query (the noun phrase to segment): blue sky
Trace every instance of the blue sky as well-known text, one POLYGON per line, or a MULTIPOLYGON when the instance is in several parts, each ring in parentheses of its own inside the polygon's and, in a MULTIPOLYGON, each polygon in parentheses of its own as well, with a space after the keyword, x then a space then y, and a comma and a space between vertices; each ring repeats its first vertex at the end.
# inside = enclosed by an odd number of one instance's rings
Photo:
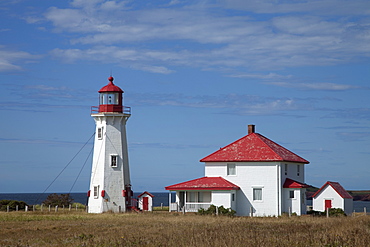
MULTIPOLYGON (((370 189, 370 2, 366 0, 269 1, 245 0, 193 1, 115 1, 93 0, 53 1, 10 0, 0 2, 0 149, 0 192, 43 192, 93 134, 95 126, 89 108, 98 104, 98 90, 108 83, 107 79, 112 72, 116 84, 124 90, 125 105, 132 107, 132 115, 127 125, 131 178, 134 191, 164 191, 164 186, 204 176, 204 167, 200 159, 247 134, 247 124, 255 124, 258 132, 310 161, 306 168, 306 182, 320 188, 326 181, 338 181, 347 189, 370 189)), ((47 192, 69 192, 81 169, 83 170, 71 192, 84 192, 88 190, 92 160, 87 157, 93 145, 90 141, 49 188, 47 192)))

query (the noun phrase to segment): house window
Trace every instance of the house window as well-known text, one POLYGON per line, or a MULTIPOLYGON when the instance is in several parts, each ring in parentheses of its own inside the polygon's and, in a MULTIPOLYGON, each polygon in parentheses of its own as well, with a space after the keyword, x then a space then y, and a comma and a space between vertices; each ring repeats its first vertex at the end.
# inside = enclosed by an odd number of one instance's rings
POLYGON ((186 202, 188 202, 203 203, 201 202, 210 203, 211 201, 211 191, 207 191, 193 192, 190 191, 186 192, 186 202))
POLYGON ((227 164, 227 175, 236 175, 236 168, 235 164, 227 164))
POLYGON ((261 201, 262 199, 262 188, 253 188, 253 200, 256 201, 261 201))
POLYGON ((289 197, 290 199, 294 199, 294 193, 295 195, 294 190, 290 190, 292 191, 289 191, 289 197))
POLYGON ((94 198, 98 198, 99 196, 99 186, 94 186, 94 198))
POLYGON ((300 165, 297 165, 297 176, 300 176, 300 165))
POLYGON ((102 139, 103 134, 102 131, 103 133, 103 128, 99 127, 101 128, 98 128, 98 139, 102 139))
POLYGON ((235 194, 232 194, 232 201, 235 201, 235 194))
POLYGON ((118 155, 111 155, 111 167, 117 167, 118 165, 118 155))
POLYGON ((285 164, 285 175, 287 175, 288 171, 288 164, 285 164))

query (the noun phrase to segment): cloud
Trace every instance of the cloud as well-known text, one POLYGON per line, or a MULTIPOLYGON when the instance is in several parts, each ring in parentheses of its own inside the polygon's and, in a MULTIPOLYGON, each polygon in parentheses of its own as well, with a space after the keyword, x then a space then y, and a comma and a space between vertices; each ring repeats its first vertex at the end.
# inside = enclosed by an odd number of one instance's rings
POLYGON ((332 91, 342 91, 354 89, 364 89, 364 88, 357 86, 346 84, 326 83, 303 83, 283 82, 269 82, 265 84, 268 84, 282 87, 291 88, 295 88, 305 90, 311 90, 332 91))
POLYGON ((14 51, 3 45, 0 45, 0 72, 11 71, 18 71, 22 70, 21 64, 35 61, 37 59, 41 57, 39 56, 30 54, 30 53, 22 51, 14 51))
POLYGON ((51 53, 56 57, 70 62, 78 60, 99 61, 118 64, 125 67, 132 66, 156 73, 171 73, 175 66, 199 67, 203 69, 223 69, 227 68, 235 70, 275 70, 289 67, 308 66, 324 66, 342 64, 369 58, 370 26, 366 21, 361 21, 363 17, 365 2, 351 4, 338 0, 314 2, 289 2, 274 4, 270 1, 248 1, 246 5, 243 1, 221 1, 219 5, 205 1, 201 5, 196 3, 180 4, 171 4, 166 7, 154 7, 148 4, 138 7, 132 2, 94 1, 80 1, 72 1, 71 8, 63 9, 52 7, 45 13, 45 18, 53 24, 55 31, 74 34, 69 42, 77 48, 68 49, 56 48, 51 53), (297 11, 324 13, 320 7, 336 9, 339 3, 343 12, 343 5, 347 6, 347 13, 357 13, 355 22, 350 18, 334 18, 323 15, 296 15, 297 11), (228 8, 239 8, 239 15, 229 15, 228 8), (258 13, 283 13, 278 16, 258 14, 258 13), (134 61, 133 65, 127 61, 134 61))

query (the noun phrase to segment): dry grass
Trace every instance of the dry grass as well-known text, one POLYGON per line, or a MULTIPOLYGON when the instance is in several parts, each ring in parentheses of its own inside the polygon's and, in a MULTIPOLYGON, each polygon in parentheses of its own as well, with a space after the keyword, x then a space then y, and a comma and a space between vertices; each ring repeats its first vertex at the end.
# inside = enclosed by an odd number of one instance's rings
POLYGON ((79 212, 12 212, 8 213, 0 212, 0 246, 270 246, 370 246, 370 216, 328 218, 304 217, 260 218, 239 217, 231 218, 225 217, 173 214, 161 212, 134 214, 90 214, 79 212))

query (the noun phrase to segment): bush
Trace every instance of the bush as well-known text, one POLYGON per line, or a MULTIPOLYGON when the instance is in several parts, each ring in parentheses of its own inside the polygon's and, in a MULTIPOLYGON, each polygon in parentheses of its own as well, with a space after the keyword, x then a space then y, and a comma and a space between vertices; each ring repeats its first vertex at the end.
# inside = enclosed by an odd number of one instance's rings
POLYGON ((70 194, 61 194, 59 195, 55 193, 49 195, 48 196, 44 202, 43 200, 43 204, 46 205, 50 205, 53 207, 57 206, 60 207, 64 206, 67 207, 73 202, 73 200, 70 196, 70 194))
MULTIPOLYGON (((342 209, 338 208, 330 208, 329 211, 329 217, 331 217, 346 216, 345 212, 342 209)), ((326 211, 323 211, 325 212, 310 210, 312 211, 308 211, 307 214, 310 214, 314 216, 326 216, 326 211)))
POLYGON ((3 211, 7 211, 7 207, 9 206, 9 210, 13 210, 12 211, 16 210, 17 205, 18 206, 18 210, 24 210, 26 206, 28 206, 25 202, 21 201, 11 200, 0 200, 0 210, 3 211))
POLYGON ((207 210, 206 210, 202 208, 199 209, 198 212, 199 215, 215 215, 216 213, 216 207, 218 210, 218 215, 231 216, 235 216, 236 212, 237 211, 230 209, 232 208, 225 208, 222 206, 218 207, 212 204, 207 210))

